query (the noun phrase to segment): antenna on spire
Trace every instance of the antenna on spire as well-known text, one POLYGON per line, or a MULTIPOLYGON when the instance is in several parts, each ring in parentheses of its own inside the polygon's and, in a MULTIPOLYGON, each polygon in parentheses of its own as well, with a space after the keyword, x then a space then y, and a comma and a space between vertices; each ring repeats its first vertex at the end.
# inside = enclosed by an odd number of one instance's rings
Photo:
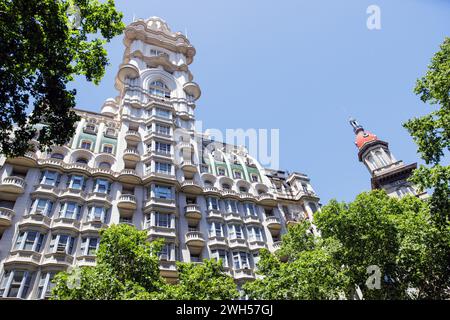
POLYGON ((362 126, 357 122, 357 120, 352 117, 350 117, 349 120, 350 125, 353 127, 353 130, 356 135, 359 131, 364 130, 362 126))
POLYGON ((136 17, 134 12, 133 14, 133 18, 132 22, 135 22, 136 21, 136 17))
POLYGON ((185 36, 187 40, 188 38, 188 34, 187 27, 185 27, 185 36))

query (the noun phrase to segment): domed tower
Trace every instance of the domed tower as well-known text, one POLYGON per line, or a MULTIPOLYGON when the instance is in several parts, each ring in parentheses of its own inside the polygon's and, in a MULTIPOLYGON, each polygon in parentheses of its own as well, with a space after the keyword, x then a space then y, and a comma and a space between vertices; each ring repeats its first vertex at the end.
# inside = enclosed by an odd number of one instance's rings
POLYGON ((411 175, 413 170, 417 168, 416 163, 406 165, 400 160, 396 159, 389 149, 388 143, 379 139, 376 135, 364 129, 355 119, 351 118, 349 121, 355 134, 355 144, 358 149, 358 157, 359 161, 364 163, 371 175, 371 185, 372 189, 383 189, 391 196, 402 197, 408 194, 423 196, 425 193, 419 194, 415 186, 407 180, 411 175))

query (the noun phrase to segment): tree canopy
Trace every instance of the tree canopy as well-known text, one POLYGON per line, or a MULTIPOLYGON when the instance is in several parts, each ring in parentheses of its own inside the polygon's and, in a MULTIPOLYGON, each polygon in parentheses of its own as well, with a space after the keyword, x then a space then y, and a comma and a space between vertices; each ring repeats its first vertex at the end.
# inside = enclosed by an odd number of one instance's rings
POLYGON ((116 11, 114 1, 110 0, 103 3, 97 0, 0 0, 0 99, 0 153, 10 156, 19 156, 31 150, 30 139, 37 137, 40 149, 46 149, 54 145, 61 145, 69 141, 75 131, 74 124, 79 120, 74 111, 76 90, 67 88, 68 83, 73 80, 75 75, 83 75, 87 80, 98 84, 105 72, 105 68, 108 63, 107 54, 104 44, 123 31, 122 13, 116 11))
POLYGON ((447 160, 445 165, 444 160, 450 149, 450 38, 446 38, 441 46, 440 50, 433 57, 431 63, 425 76, 417 80, 416 86, 414 91, 424 103, 428 103, 434 106, 433 111, 424 116, 411 119, 404 124, 418 146, 418 151, 425 162, 428 166, 421 165, 414 173, 412 180, 414 182, 423 189, 431 189, 432 195, 430 200, 433 217, 436 222, 443 228, 449 228, 450 218, 450 167, 447 160))

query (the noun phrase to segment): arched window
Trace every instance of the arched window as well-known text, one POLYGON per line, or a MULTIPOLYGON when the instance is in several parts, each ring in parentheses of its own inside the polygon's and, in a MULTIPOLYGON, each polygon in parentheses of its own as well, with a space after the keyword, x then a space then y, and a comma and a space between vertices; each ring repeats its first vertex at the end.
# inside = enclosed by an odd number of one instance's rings
POLYGON ((62 160, 64 159, 64 155, 60 153, 53 153, 51 156, 52 159, 57 159, 62 160))
POLYGON ((224 183, 223 185, 222 183, 222 188, 225 190, 230 190, 231 188, 232 187, 228 184, 224 183))
POLYGON ((99 168, 102 169, 111 169, 111 164, 108 162, 102 162, 99 164, 99 168))
POLYGON ((167 98, 170 98, 170 90, 165 83, 159 80, 157 80, 150 83, 150 87, 149 88, 150 94, 156 95, 167 98))
POLYGON ((83 164, 88 164, 88 160, 85 158, 78 158, 76 161, 76 163, 83 164))

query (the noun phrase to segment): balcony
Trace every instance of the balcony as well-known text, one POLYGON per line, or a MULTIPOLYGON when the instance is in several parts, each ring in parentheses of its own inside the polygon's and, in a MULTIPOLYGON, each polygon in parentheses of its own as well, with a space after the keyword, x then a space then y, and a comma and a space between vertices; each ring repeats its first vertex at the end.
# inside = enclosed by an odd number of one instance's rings
POLYGON ((182 182, 181 183, 181 191, 186 193, 193 194, 201 194, 203 190, 201 186, 196 182, 192 180, 186 180, 182 182))
POLYGON ((274 245, 272 245, 275 252, 281 249, 282 245, 282 242, 281 241, 277 241, 272 244, 274 245))
POLYGON ((193 150, 191 143, 189 142, 182 141, 178 141, 176 144, 176 149, 181 150, 191 151, 192 148, 193 150))
POLYGON ((67 189, 62 190, 60 196, 62 198, 75 198, 73 199, 84 201, 86 197, 87 193, 84 190, 80 189, 71 188, 67 188, 67 189))
POLYGON ((189 204, 184 207, 185 214, 184 212, 185 217, 187 220, 189 225, 196 225, 200 220, 202 216, 200 208, 200 206, 196 204, 189 204))
POLYGON ((236 212, 228 212, 224 214, 225 221, 229 222, 233 222, 242 223, 242 218, 240 214, 236 212))
POLYGON ((0 193, 10 193, 18 195, 24 193, 25 185, 25 181, 23 178, 15 176, 10 176, 3 178, 2 182, 0 185, 0 193))
POLYGON ((35 214, 30 214, 24 215, 22 219, 19 223, 20 227, 35 227, 40 228, 44 230, 48 230, 50 228, 51 224, 51 218, 39 213, 33 213, 35 214))
POLYGON ((195 174, 197 171, 197 166, 190 160, 183 160, 181 164, 180 163, 180 167, 184 173, 193 174, 195 174))
POLYGON ((137 207, 137 203, 136 198, 134 195, 128 194, 122 194, 119 198, 117 203, 117 207, 120 209, 129 210, 135 211, 137 207))
POLYGON ((220 196, 221 196, 221 192, 218 188, 210 186, 206 186, 203 188, 203 192, 205 195, 220 196))
POLYGON ((37 164, 37 157, 35 152, 31 151, 27 152, 22 156, 17 157, 13 159, 13 163, 18 166, 25 166, 29 167, 34 166, 37 164))
POLYGON ((138 175, 135 169, 123 169, 120 173, 118 177, 119 181, 123 183, 131 183, 136 184, 141 182, 141 178, 138 175))
POLYGON ((207 219, 210 220, 219 220, 224 221, 224 217, 220 211, 218 210, 212 209, 208 209, 207 212, 207 219))
POLYGON ((0 228, 3 228, 11 226, 13 218, 15 214, 13 210, 6 208, 0 207, 0 228))
POLYGON ((248 192, 244 192, 239 194, 241 200, 248 201, 255 201, 256 199, 255 195, 252 194, 248 192))
POLYGON ((205 241, 204 237, 202 233, 198 231, 191 231, 186 233, 185 238, 186 245, 187 245, 191 253, 195 255, 200 254, 202 250, 205 245, 205 241))
POLYGON ((251 251, 254 251, 263 249, 267 248, 265 241, 261 240, 253 239, 249 239, 248 242, 248 246, 251 251))
POLYGON ((81 225, 80 221, 75 219, 62 217, 58 217, 60 218, 53 219, 52 229, 56 229, 63 230, 71 232, 78 232, 80 229, 80 225, 81 225))
POLYGON ((165 278, 167 282, 171 283, 175 283, 177 280, 178 274, 176 266, 176 261, 175 261, 160 259, 160 272, 161 276, 165 278))
POLYGON ((124 150, 123 155, 123 159, 127 161, 137 162, 140 161, 141 158, 139 153, 137 149, 133 148, 128 148, 124 150))
POLYGON ((12 265, 16 264, 25 265, 23 264, 28 265, 36 267, 40 265, 39 264, 41 259, 41 254, 37 252, 33 251, 23 250, 13 250, 15 251, 11 251, 9 257, 5 260, 4 265, 12 265))
POLYGON ((277 204, 276 200, 273 195, 266 193, 264 194, 259 195, 257 199, 258 201, 261 205, 274 206, 277 204))
POLYGON ((81 233, 89 233, 97 235, 102 228, 107 227, 107 223, 106 225, 101 219, 91 219, 93 220, 85 221, 81 224, 81 233))
POLYGON ((257 216, 251 215, 247 215, 243 217, 243 220, 245 224, 261 224, 261 219, 257 216))
POLYGON ((244 281, 253 280, 255 277, 255 275, 252 269, 245 268, 243 269, 235 269, 234 272, 234 278, 239 281, 240 280, 244 281))
POLYGON ((228 245, 230 249, 241 249, 245 250, 249 248, 248 247, 246 239, 240 238, 229 238, 228 241, 228 245))
POLYGON ((83 256, 79 256, 76 258, 77 262, 77 266, 95 266, 96 264, 96 256, 94 255, 81 255, 83 256))
POLYGON ((145 206, 145 210, 144 210, 146 213, 152 211, 152 210, 166 212, 174 212, 176 209, 176 204, 174 199, 167 198, 163 198, 151 197, 146 201, 145 206))
POLYGON ((226 238, 222 236, 210 236, 208 240, 208 246, 213 249, 214 248, 223 248, 227 249, 228 248, 228 244, 226 238))
POLYGON ((111 206, 111 200, 112 200, 110 195, 106 193, 102 192, 92 192, 88 194, 87 202, 102 202, 108 206, 111 206))
POLYGON ((146 227, 147 229, 148 238, 151 240, 163 237, 162 238, 176 239, 177 236, 175 228, 168 227, 152 226, 150 225, 146 227))
POLYGON ((128 141, 136 142, 140 142, 141 140, 141 136, 139 132, 135 130, 128 130, 125 134, 125 139, 128 141))
POLYGON ((54 200, 56 200, 57 195, 59 194, 60 190, 55 187, 55 186, 43 184, 39 184, 34 187, 34 192, 33 190, 32 195, 44 195, 44 196, 52 198, 54 200))
POLYGON ((274 216, 269 216, 265 218, 267 227, 273 235, 278 235, 281 229, 281 223, 279 218, 274 216))
POLYGON ((60 252, 48 253, 44 255, 42 266, 48 267, 53 266, 62 266, 67 267, 72 266, 72 265, 74 261, 74 257, 66 253, 67 252, 60 252))
POLYGON ((222 192, 221 193, 224 198, 231 198, 236 200, 240 200, 240 197, 238 193, 232 190, 222 190, 222 192))

